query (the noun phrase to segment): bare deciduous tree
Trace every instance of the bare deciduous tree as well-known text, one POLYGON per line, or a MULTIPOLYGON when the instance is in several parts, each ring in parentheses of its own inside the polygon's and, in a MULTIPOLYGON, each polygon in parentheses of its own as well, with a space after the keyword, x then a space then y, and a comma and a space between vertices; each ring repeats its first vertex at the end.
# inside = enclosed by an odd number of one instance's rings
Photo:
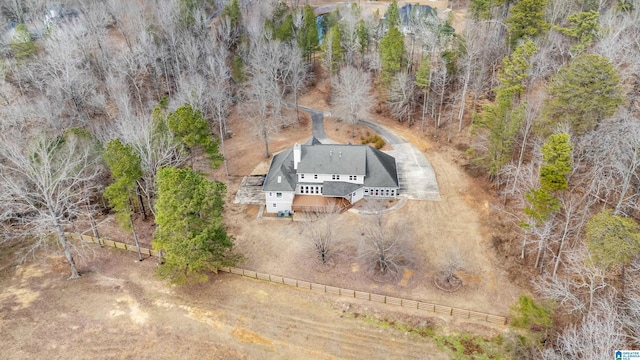
POLYGON ((572 325, 563 332, 558 338, 557 345, 563 358, 571 358, 589 360, 595 360, 604 359, 610 357, 616 349, 624 348, 624 335, 621 329, 622 327, 618 310, 614 303, 613 299, 603 299, 596 305, 597 310, 593 311, 586 315, 580 324, 572 325))
POLYGON ((437 265, 440 272, 436 277, 436 285, 443 290, 450 291, 456 291, 462 284, 462 280, 458 277, 456 273, 467 269, 469 265, 465 256, 466 254, 462 254, 460 249, 449 248, 443 255, 439 257, 439 262, 437 265))
POLYGON ((405 72, 399 72, 395 77, 392 82, 387 95, 387 103, 393 117, 400 121, 407 121, 408 126, 412 126, 413 122, 412 116, 415 100, 416 90, 414 80, 411 75, 405 72))
POLYGON ((330 261, 334 251, 334 238, 333 229, 339 213, 339 209, 334 206, 330 206, 327 208, 319 209, 316 211, 312 211, 303 213, 303 218, 305 230, 309 234, 309 239, 321 263, 326 264, 330 261))
POLYGON ((393 224, 388 224, 384 221, 382 207, 374 205, 371 211, 373 214, 367 223, 366 227, 362 229, 363 236, 359 246, 359 257, 365 265, 367 269, 367 273, 375 279, 394 279, 398 277, 404 267, 408 265, 410 252, 408 241, 410 231, 404 226, 401 228, 393 224))
POLYGON ((336 78, 334 79, 332 89, 332 115, 338 118, 343 119, 352 124, 352 137, 355 137, 355 127, 358 121, 362 118, 366 118, 369 114, 374 102, 373 94, 371 94, 372 88, 370 77, 366 72, 353 67, 343 67, 340 71, 336 78))
POLYGON ((71 278, 80 277, 64 228, 72 218, 80 214, 86 201, 84 195, 98 186, 95 181, 102 170, 97 152, 73 134, 68 134, 64 137, 52 137, 41 134, 36 136, 29 142, 16 132, 2 134, 0 145, 0 192, 8 201, 3 201, 0 218, 9 219, 22 223, 29 234, 40 239, 31 249, 43 245, 45 240, 54 232, 71 269, 71 278))
POLYGON ((559 277, 551 275, 546 275, 533 283, 538 292, 546 298, 556 301, 563 309, 569 313, 576 312, 586 314, 590 312, 594 304, 603 296, 608 296, 607 287, 606 272, 602 269, 589 261, 589 255, 586 249, 582 248, 568 253, 565 257, 565 262, 566 266, 564 276, 559 277))

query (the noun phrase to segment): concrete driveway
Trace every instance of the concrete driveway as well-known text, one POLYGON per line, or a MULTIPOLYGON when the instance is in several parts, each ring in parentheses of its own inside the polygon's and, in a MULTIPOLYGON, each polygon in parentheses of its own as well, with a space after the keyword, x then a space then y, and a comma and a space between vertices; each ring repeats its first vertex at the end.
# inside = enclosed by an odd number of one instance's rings
POLYGON ((385 152, 395 157, 398 169, 398 174, 400 185, 400 194, 410 199, 421 200, 440 200, 440 196, 435 173, 429 162, 423 154, 412 144, 392 131, 378 124, 361 119, 360 123, 367 125, 383 137, 387 143, 392 144, 393 150, 385 152))
MULTIPOLYGON (((360 123, 367 125, 383 137, 387 143, 392 144, 393 150, 386 151, 389 155, 394 156, 396 160, 400 185, 400 196, 416 200, 440 200, 440 196, 435 174, 429 162, 423 154, 412 144, 392 131, 378 124, 361 119, 360 123)), ((327 138, 323 124, 324 112, 306 107, 300 106, 300 109, 306 111, 311 115, 312 121, 312 132, 314 137, 323 143, 336 143, 327 138)))

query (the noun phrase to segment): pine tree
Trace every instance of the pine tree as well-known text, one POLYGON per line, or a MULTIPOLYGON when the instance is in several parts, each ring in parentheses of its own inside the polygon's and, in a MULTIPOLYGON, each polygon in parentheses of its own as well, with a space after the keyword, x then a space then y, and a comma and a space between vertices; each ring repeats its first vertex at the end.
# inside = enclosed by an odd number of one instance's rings
POLYGON ((517 44, 520 39, 525 37, 534 38, 544 33, 549 29, 549 25, 545 19, 545 9, 547 5, 547 0, 519 0, 512 8, 509 16, 505 21, 509 28, 510 38, 511 45, 517 44))
POLYGON ((586 244, 595 262, 605 268, 617 265, 627 266, 631 260, 640 253, 640 237, 638 224, 633 219, 615 215, 609 210, 605 210, 593 216, 587 223, 586 228, 586 244))
POLYGON ((165 253, 164 263, 158 270, 159 275, 175 283, 183 283, 194 280, 202 282, 207 280, 206 270, 216 272, 221 266, 233 266, 239 258, 230 253, 233 243, 233 238, 227 234, 222 215, 226 188, 225 184, 205 179, 200 173, 190 169, 181 169, 166 167, 158 170, 158 199, 156 203, 156 222, 157 226, 152 245, 154 249, 165 253))
POLYGON ((388 84, 396 73, 401 70, 404 59, 404 38, 401 32, 396 27, 392 27, 380 41, 380 49, 382 73, 382 78, 384 82, 388 84))
POLYGON ((560 133, 549 136, 542 148, 543 162, 540 171, 540 187, 536 189, 532 189, 525 195, 530 204, 524 211, 537 225, 547 220, 552 213, 560 209, 560 204, 556 194, 559 191, 565 190, 568 186, 567 176, 569 175, 572 169, 572 151, 573 147, 569 135, 565 133, 560 133))
POLYGON ((213 167, 217 167, 221 164, 222 158, 218 150, 219 141, 210 133, 208 122, 203 118, 200 110, 195 110, 189 105, 182 105, 173 112, 168 113, 168 124, 169 128, 180 141, 191 151, 197 147, 202 148, 208 156, 213 167))
POLYGON ((582 54, 560 70, 552 79, 543 113, 542 123, 539 130, 543 132, 554 127, 556 123, 567 122, 571 124, 574 131, 578 135, 583 134, 595 128, 598 123, 614 114, 618 105, 622 103, 620 92, 619 77, 611 62, 607 58, 594 54, 582 54))
POLYGON ((114 182, 105 189, 104 195, 116 214, 116 218, 122 227, 131 231, 131 217, 133 213, 131 205, 131 199, 135 194, 137 185, 136 182, 142 177, 141 162, 140 157, 136 154, 131 145, 126 145, 117 139, 111 139, 103 152, 103 158, 111 172, 114 182))
POLYGON ((576 44, 572 45, 571 52, 578 53, 589 47, 596 38, 602 29, 599 24, 599 13, 593 9, 592 11, 576 13, 569 16, 567 19, 569 27, 554 26, 554 28, 560 32, 577 40, 576 44))
POLYGON ((498 91, 507 91, 511 96, 520 97, 525 89, 525 81, 528 77, 528 72, 531 67, 529 60, 533 54, 537 51, 537 47, 533 41, 528 41, 514 49, 513 53, 503 59, 502 64, 497 76, 500 83, 498 91))
POLYGON ((299 40, 299 45, 303 52, 304 57, 309 61, 311 60, 311 56, 317 48, 319 43, 318 32, 315 14, 312 8, 308 4, 304 6, 303 15, 303 25, 299 33, 298 42, 299 40))
POLYGON ((389 29, 400 26, 401 21, 400 16, 397 0, 393 0, 393 1, 389 6, 385 14, 385 18, 386 24, 389 29))
POLYGON ((426 55, 422 59, 416 72, 416 78, 415 83, 418 88, 422 90, 423 96, 422 112, 421 123, 421 129, 424 133, 424 128, 425 118, 427 103, 427 95, 429 91, 431 80, 431 71, 430 56, 426 55))

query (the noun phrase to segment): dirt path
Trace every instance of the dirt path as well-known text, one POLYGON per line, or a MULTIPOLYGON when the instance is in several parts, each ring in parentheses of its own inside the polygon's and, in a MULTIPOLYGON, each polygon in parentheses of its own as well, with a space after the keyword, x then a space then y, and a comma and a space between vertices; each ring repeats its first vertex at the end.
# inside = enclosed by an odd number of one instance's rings
POLYGON ((386 359, 390 358, 413 359, 447 359, 430 340, 348 316, 342 310, 367 307, 373 311, 381 311, 372 304, 361 304, 323 295, 229 275, 214 276, 208 284, 178 288, 169 286, 150 275, 156 266, 152 261, 137 262, 133 254, 104 248, 99 250, 81 279, 67 282, 64 275, 52 271, 49 264, 39 263, 4 272, 0 282, 0 326, 3 335, 0 339, 3 359, 130 359, 189 359, 196 358, 219 359, 386 359))

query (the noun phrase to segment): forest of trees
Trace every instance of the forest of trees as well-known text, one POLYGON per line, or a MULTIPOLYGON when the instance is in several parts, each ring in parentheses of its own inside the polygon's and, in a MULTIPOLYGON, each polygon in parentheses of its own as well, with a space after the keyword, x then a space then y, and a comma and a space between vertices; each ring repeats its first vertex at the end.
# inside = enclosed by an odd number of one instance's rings
POLYGON ((230 253, 233 243, 221 223, 225 179, 209 180, 193 169, 194 158, 204 155, 214 167, 223 165, 229 175, 224 141, 230 134, 228 115, 237 110, 269 158, 271 139, 278 131, 300 120, 286 107, 297 106, 299 96, 313 86, 320 69, 331 77, 331 107, 336 116, 354 125, 376 108, 437 142, 461 144, 469 163, 487 177, 496 198, 495 212, 509 219, 510 234, 495 249, 523 270, 518 274, 553 313, 554 322, 534 325, 546 329, 514 350, 517 358, 609 358, 615 348, 640 347, 640 198, 640 0, 474 0, 454 2, 457 8, 467 7, 466 19, 454 25, 452 17, 415 7, 404 20, 394 0, 385 14, 365 12, 355 4, 339 7, 317 23, 313 9, 304 1, 248 0, 56 1, 40 0, 2 0, 0 6, 4 33, 0 45, 0 222, 3 244, 23 239, 28 252, 54 242, 63 250, 74 278, 78 276, 73 247, 64 229, 78 219, 91 219, 107 207, 137 240, 133 216, 148 217, 158 224, 154 246, 167 252, 161 273, 177 282, 238 258, 230 253), (172 234, 179 234, 205 252, 181 254, 172 234), (181 209, 187 231, 176 226, 175 201, 189 196, 190 209, 181 209))

